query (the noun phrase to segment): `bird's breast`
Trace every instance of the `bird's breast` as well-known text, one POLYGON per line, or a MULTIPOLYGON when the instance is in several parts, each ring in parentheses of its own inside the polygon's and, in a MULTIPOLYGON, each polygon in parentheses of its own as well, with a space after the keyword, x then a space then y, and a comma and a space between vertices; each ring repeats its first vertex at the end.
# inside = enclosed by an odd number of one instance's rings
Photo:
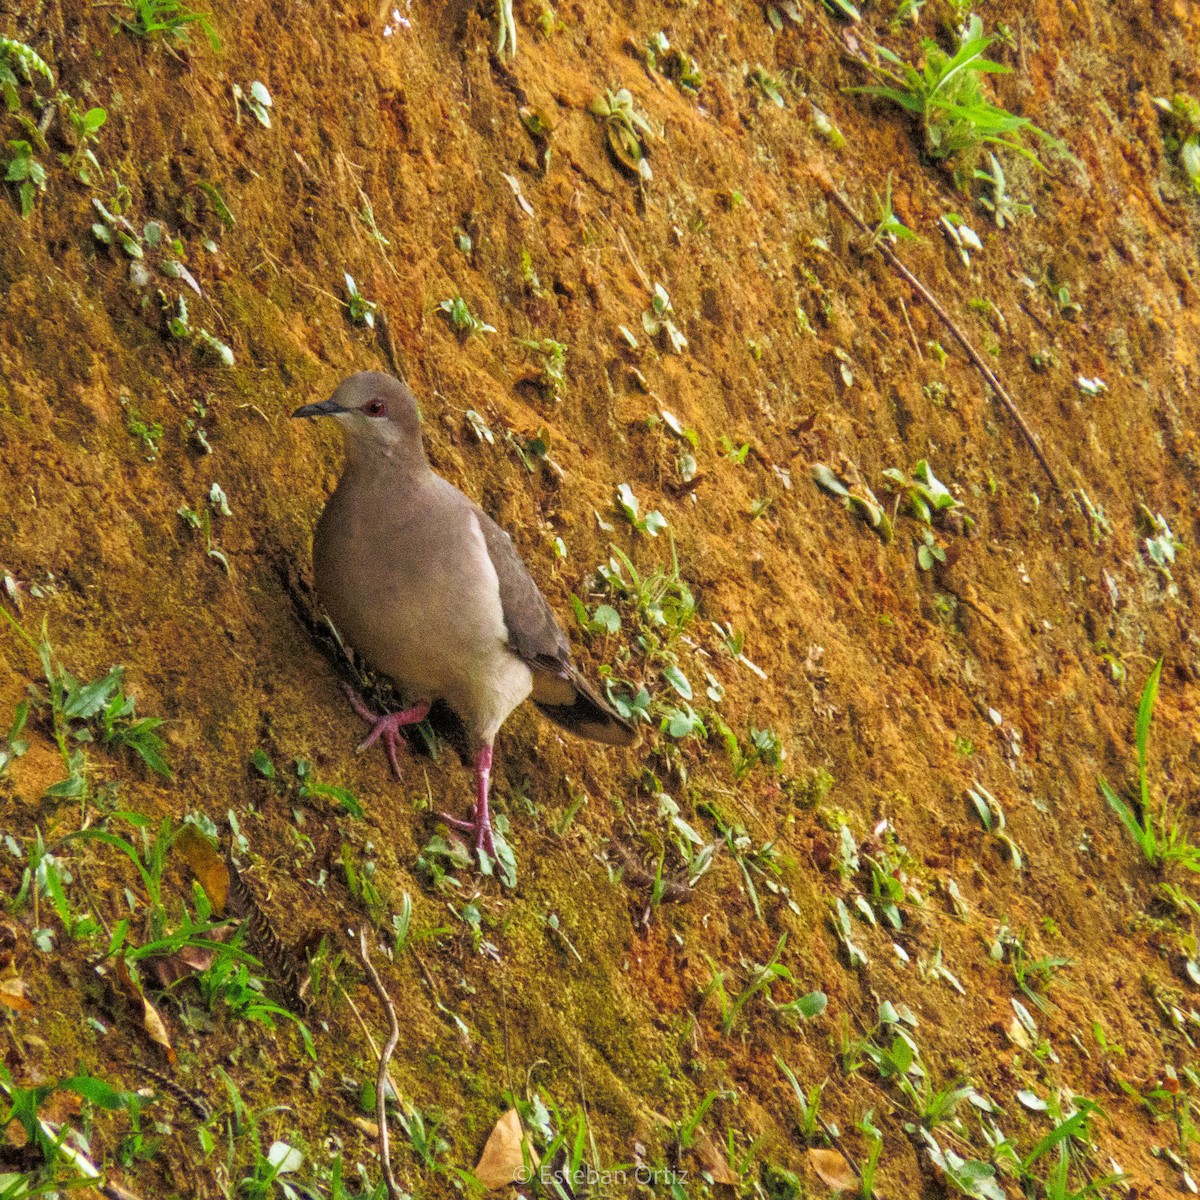
POLYGON ((410 698, 447 701, 479 740, 489 740, 512 709, 528 696, 533 684, 530 669, 509 651, 498 579, 472 506, 462 497, 463 504, 446 503, 440 494, 407 496, 403 505, 379 496, 346 499, 339 487, 321 518, 314 543, 314 571, 318 594, 342 637, 376 669, 390 677, 410 698))

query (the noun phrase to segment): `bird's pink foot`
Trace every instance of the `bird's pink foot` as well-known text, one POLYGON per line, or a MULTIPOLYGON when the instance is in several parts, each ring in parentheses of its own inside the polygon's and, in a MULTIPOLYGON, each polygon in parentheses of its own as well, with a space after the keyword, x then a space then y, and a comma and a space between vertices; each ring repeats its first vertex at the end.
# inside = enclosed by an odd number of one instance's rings
POLYGON ((418 723, 426 718, 431 706, 426 702, 421 702, 403 710, 381 715, 371 711, 358 693, 348 686, 346 692, 349 702, 361 718, 372 725, 371 731, 357 748, 361 754, 378 740, 382 740, 392 769, 397 779, 401 778, 399 751, 401 744, 400 730, 406 726, 418 723))
POLYGON ((486 744, 477 754, 475 764, 477 800, 473 808, 472 819, 466 820, 444 813, 439 814, 451 827, 474 835, 474 846, 477 852, 481 852, 494 859, 496 854, 493 832, 491 826, 489 803, 490 773, 492 764, 492 747, 486 744))

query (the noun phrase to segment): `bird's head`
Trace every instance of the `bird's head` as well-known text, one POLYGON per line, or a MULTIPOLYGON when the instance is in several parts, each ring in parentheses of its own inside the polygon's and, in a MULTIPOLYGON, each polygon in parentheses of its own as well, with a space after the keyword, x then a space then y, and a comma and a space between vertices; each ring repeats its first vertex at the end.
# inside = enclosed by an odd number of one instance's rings
POLYGON ((327 400, 302 406, 292 413, 293 417, 315 417, 332 416, 342 428, 349 451, 355 455, 381 455, 386 458, 425 463, 418 402, 410 388, 394 376, 379 372, 360 372, 344 380, 327 400))

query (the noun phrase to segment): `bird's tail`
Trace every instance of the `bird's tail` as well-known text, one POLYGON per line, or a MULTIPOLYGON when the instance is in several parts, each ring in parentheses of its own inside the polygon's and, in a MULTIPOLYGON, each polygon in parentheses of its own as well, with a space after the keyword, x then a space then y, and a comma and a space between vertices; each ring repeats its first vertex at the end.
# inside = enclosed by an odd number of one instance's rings
POLYGON ((539 709, 545 716, 570 733, 602 744, 625 747, 633 745, 637 739, 637 731, 631 723, 616 712, 588 681, 572 669, 569 681, 570 689, 562 687, 565 681, 559 678, 554 681, 557 686, 543 690, 535 684, 532 698, 539 709))

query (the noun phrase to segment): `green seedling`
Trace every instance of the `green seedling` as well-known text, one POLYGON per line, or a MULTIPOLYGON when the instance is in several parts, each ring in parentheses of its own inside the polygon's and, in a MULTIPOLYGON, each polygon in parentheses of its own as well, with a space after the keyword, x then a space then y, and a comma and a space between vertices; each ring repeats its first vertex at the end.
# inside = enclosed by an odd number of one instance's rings
MULTIPOLYGON (((134 698, 125 694, 124 667, 113 667, 105 676, 83 683, 62 666, 48 639, 45 624, 37 641, 6 610, 0 609, 2 615, 21 639, 38 654, 46 687, 45 693, 35 685, 30 686, 30 703, 34 711, 49 711, 53 735, 68 777, 45 792, 49 798, 78 798, 84 804, 91 792, 87 776, 88 762, 85 746, 98 740, 107 747, 129 748, 154 772, 169 777, 171 772, 165 758, 165 745, 157 733, 165 722, 160 717, 136 718, 134 698)), ((10 751, 16 733, 10 732, 10 751)), ((13 727, 18 734, 24 721, 13 727)))
POLYGON ((4 180, 17 186, 22 217, 27 218, 32 214, 37 194, 45 194, 47 176, 45 167, 36 159, 33 144, 23 139, 17 139, 6 142, 11 155, 7 160, 0 160, 0 166, 4 167, 4 180))
POLYGON ((216 544, 213 537, 213 515, 210 507, 206 506, 197 511, 186 506, 181 506, 177 511, 177 515, 191 528, 201 533, 205 540, 206 556, 217 562, 228 576, 233 574, 232 567, 226 555, 216 544))
POLYGON ((805 1144, 811 1145, 816 1138, 821 1127, 820 1116, 820 1108, 823 1092, 827 1079, 818 1084, 814 1084, 806 1093, 802 1088, 794 1073, 781 1058, 776 1057, 775 1061, 777 1066, 784 1075, 792 1089, 799 1115, 797 1127, 805 1144))
POLYGON ((347 305, 351 321, 372 330, 375 328, 375 315, 378 305, 364 296, 359 290, 353 277, 348 273, 344 273, 344 278, 349 299, 347 305))
POLYGON ((37 119, 23 112, 19 89, 24 84, 33 89, 33 103, 36 111, 44 102, 36 91, 37 80, 44 79, 53 87, 55 78, 49 66, 31 46, 13 39, 0 37, 0 91, 9 114, 17 119, 28 136, 5 142, 9 155, 0 155, 0 166, 4 181, 16 187, 22 218, 28 218, 32 214, 37 196, 46 192, 47 173, 37 154, 48 149, 37 119))
POLYGON ((993 39, 984 35, 981 18, 972 14, 963 30, 959 45, 951 56, 931 38, 920 43, 926 60, 919 70, 883 46, 876 47, 883 65, 867 64, 887 83, 849 89, 891 101, 920 120, 927 153, 935 160, 957 159, 974 153, 983 145, 1003 146, 1022 154, 1041 168, 1040 159, 1021 142, 1025 134, 1033 134, 1049 145, 1056 145, 1055 140, 1033 123, 998 106, 984 95, 981 84, 987 74, 1008 73, 1010 68, 983 57, 993 39))
POLYGON ((181 0, 130 0, 127 4, 128 16, 118 18, 118 27, 139 38, 163 40, 165 44, 189 42, 190 31, 195 27, 203 33, 214 52, 219 51, 221 44, 206 14, 192 10, 181 0))
POLYGON ((1007 955, 1018 987, 1033 1004, 1043 1011, 1049 1011, 1049 1004, 1045 995, 1059 970, 1076 965, 1073 960, 1054 956, 1046 956, 1035 959, 1027 951, 1023 936, 1016 935, 1006 924, 1001 926, 991 951, 992 957, 998 959, 1007 955))
POLYGON ((640 515, 640 504, 629 483, 621 483, 616 490, 617 508, 634 529, 653 537, 666 528, 668 523, 665 517, 657 510, 647 513, 644 517, 640 515))
POLYGON ((501 62, 515 58, 517 51, 517 38, 516 25, 513 10, 513 0, 497 0, 497 30, 496 53, 501 62))
POLYGON ((293 1022, 311 1059, 316 1060, 316 1051, 312 1036, 303 1020, 290 1010, 266 997, 264 979, 251 972, 261 970, 263 965, 240 950, 243 925, 231 943, 214 943, 221 948, 213 950, 212 964, 196 976, 203 998, 211 1013, 223 1008, 234 1018, 252 1021, 272 1030, 276 1028, 276 1018, 293 1022))
POLYGON ((10 114, 15 114, 20 108, 19 88, 23 79, 26 85, 34 87, 38 78, 42 78, 53 88, 55 81, 51 68, 33 48, 27 44, 5 37, 0 37, 0 93, 10 114))
POLYGON ((195 328, 191 325, 186 300, 182 294, 178 296, 176 303, 173 307, 161 291, 159 295, 166 319, 167 330, 171 337, 211 351, 224 366, 233 367, 235 363, 234 354, 230 347, 221 341, 204 328, 195 328))
POLYGON ((1004 229, 1009 224, 1013 224, 1020 216, 1035 216, 1033 206, 1013 200, 1007 190, 1007 180, 1001 165, 994 152, 989 151, 990 172, 977 168, 973 172, 973 178, 986 184, 990 191, 978 197, 978 203, 991 214, 994 222, 999 229, 1004 229))
POLYGON ((136 408, 129 407, 126 414, 126 427, 131 436, 140 441, 147 462, 153 462, 157 459, 159 447, 164 431, 161 422, 147 422, 136 408))
POLYGON ((867 955, 853 940, 853 932, 849 912, 843 900, 839 896, 835 902, 833 922, 834 931, 851 967, 866 966, 869 960, 867 955))
POLYGON ((565 384, 565 362, 568 346, 549 337, 538 340, 515 338, 520 346, 541 358, 541 384, 548 398, 555 400, 561 399, 561 390, 565 384))
POLYGON ((963 506, 936 477, 926 459, 917 461, 910 477, 897 468, 887 468, 883 474, 890 482, 905 490, 905 508, 908 513, 926 525, 932 525, 939 516, 947 512, 961 510, 963 506))
POLYGON ((781 80, 769 74, 761 64, 757 64, 747 78, 747 82, 757 87, 761 94, 782 110, 786 105, 782 92, 783 85, 781 80))
POLYGON ((660 282, 655 284, 649 308, 642 313, 642 326, 649 337, 656 338, 663 333, 674 353, 681 354, 688 346, 688 340, 673 322, 674 311, 669 295, 660 282))
POLYGON ((875 193, 878 212, 878 221, 871 235, 870 248, 874 248, 882 242, 893 244, 900 240, 918 240, 916 234, 906 226, 895 214, 892 203, 892 175, 889 171, 883 196, 875 193))
POLYGON ((497 332, 495 328, 472 314, 465 300, 459 295, 439 303, 438 307, 447 317, 453 330, 464 340, 473 336, 480 336, 485 333, 497 332))
POLYGON ((1186 93, 1176 93, 1171 100, 1155 98, 1154 103, 1165 116, 1164 147, 1168 154, 1176 156, 1180 165, 1188 176, 1195 191, 1200 195, 1200 102, 1186 93))
MULTIPOLYGON (((720 1010, 722 1031, 727 1035, 733 1031, 744 1007, 758 994, 769 991, 771 984, 781 980, 790 983, 795 982, 790 970, 779 961, 787 940, 786 932, 781 936, 771 957, 766 964, 742 964, 749 968, 750 976, 745 986, 737 996, 731 999, 724 986, 725 974, 713 968, 713 977, 701 1000, 711 994, 716 996, 720 1010)), ((825 995, 818 992, 802 998, 799 1002, 804 1010, 801 1015, 814 1016, 825 1008, 825 995)))
MULTIPOLYGON (((273 100, 266 86, 256 79, 250 86, 248 95, 237 83, 233 84, 232 91, 236 105, 245 104, 258 122, 267 129, 271 128, 271 117, 270 112, 273 107, 273 100)), ((373 214, 370 214, 370 206, 368 202, 364 202, 367 212, 370 216, 370 225, 373 225, 373 214)), ((240 106, 239 108, 239 124, 240 122, 240 106)), ((374 230, 377 236, 379 231, 374 230)))
POLYGON ((665 33, 660 31, 647 40, 646 63, 651 70, 658 70, 676 83, 680 90, 689 95, 697 95, 703 86, 703 76, 695 59, 676 48, 672 48, 665 33))
POLYGON ((885 509, 868 486, 860 480, 849 482, 826 465, 820 462, 812 464, 811 475, 814 483, 821 491, 840 500, 846 510, 866 523, 877 535, 884 544, 890 544, 894 536, 893 524, 885 509))
POLYGON ((70 152, 58 154, 59 160, 80 182, 89 187, 103 180, 103 172, 92 146, 99 142, 98 133, 107 121, 108 113, 103 107, 92 107, 83 112, 69 95, 61 93, 55 98, 70 124, 75 144, 70 152))
POLYGON ((5 735, 0 741, 0 782, 5 779, 13 762, 26 754, 29 748, 29 741, 21 736, 26 726, 30 705, 28 701, 21 701, 16 705, 11 723, 5 735))
POLYGON ((989 791, 976 781, 973 787, 967 789, 967 794, 984 828, 1006 847, 1014 868, 1019 871, 1023 869, 1023 855, 1017 843, 1007 831, 1005 814, 999 802, 989 791))
POLYGON ((256 1137, 255 1158, 251 1175, 242 1178, 239 1184, 239 1194, 249 1200, 268 1200, 277 1194, 285 1200, 301 1200, 310 1193, 306 1190, 302 1193, 286 1178, 298 1172, 303 1164, 303 1153, 283 1140, 275 1140, 264 1155, 256 1137))
POLYGON ((1151 672, 1142 692, 1135 724, 1138 794, 1140 813, 1102 778, 1097 781, 1105 798, 1141 851, 1147 864, 1160 871, 1173 864, 1178 864, 1191 871, 1200 872, 1200 849, 1190 843, 1187 833, 1179 823, 1179 814, 1156 817, 1151 802, 1148 768, 1148 751, 1149 735, 1163 664, 1161 657, 1151 672))
POLYGON ((581 628, 586 632, 594 635, 611 636, 617 634, 621 628, 621 617, 617 610, 609 604, 599 604, 590 613, 582 600, 573 594, 571 598, 574 613, 581 628))
POLYGON ((1154 513, 1142 503, 1137 513, 1139 529, 1143 536, 1142 545, 1151 564, 1169 581, 1173 580, 1170 568, 1175 564, 1177 551, 1182 548, 1182 543, 1175 537, 1163 515, 1154 513))
POLYGON ((594 99, 588 110, 602 121, 609 149, 617 163, 636 176, 641 182, 648 182, 652 177, 648 156, 647 142, 653 138, 654 132, 648 120, 635 108, 632 95, 627 89, 622 87, 615 92, 609 90, 594 99))

